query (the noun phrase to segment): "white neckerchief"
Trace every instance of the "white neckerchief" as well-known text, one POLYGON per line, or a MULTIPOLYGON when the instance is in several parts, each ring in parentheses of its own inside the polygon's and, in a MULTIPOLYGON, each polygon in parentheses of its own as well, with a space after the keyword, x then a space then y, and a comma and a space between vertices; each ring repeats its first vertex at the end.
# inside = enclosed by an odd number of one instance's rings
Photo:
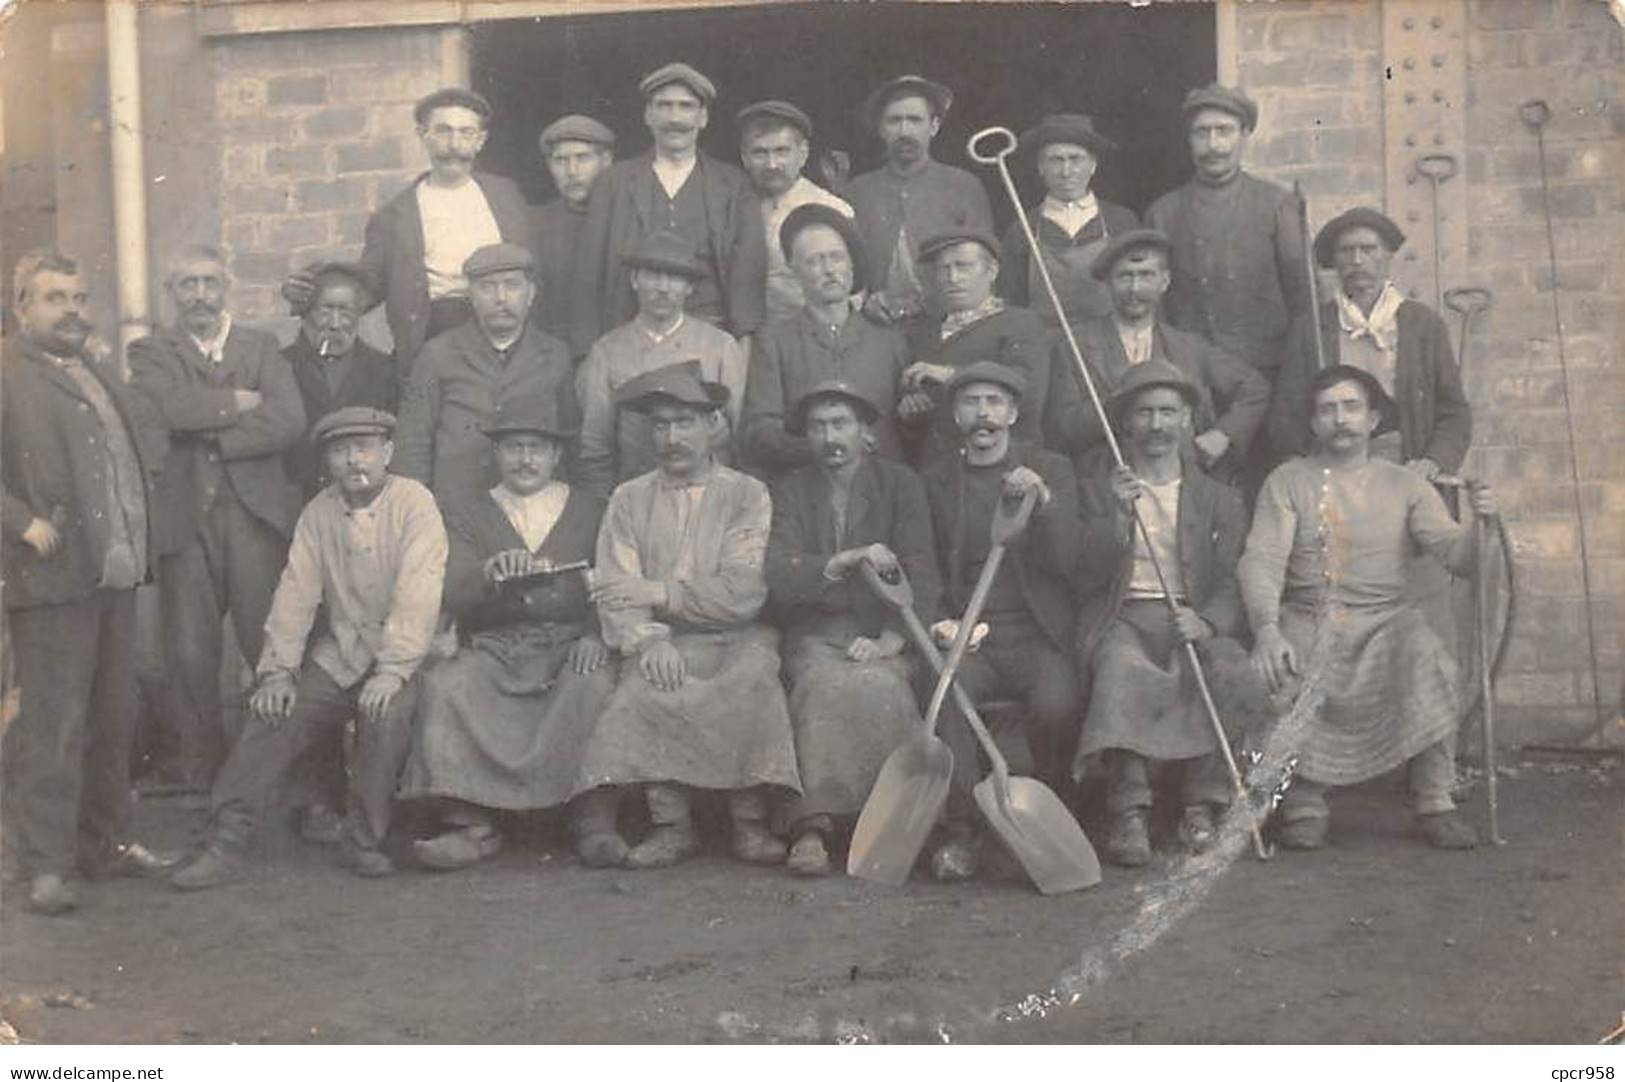
POLYGON ((500 485, 490 490, 490 495, 501 509, 530 552, 534 553, 545 541, 559 520, 569 491, 568 487, 563 481, 551 481, 537 492, 527 496, 514 493, 500 485))
POLYGON ((1368 317, 1340 288, 1334 296, 1338 312, 1340 329, 1352 339, 1367 337, 1384 353, 1393 353, 1397 344, 1397 312, 1404 299, 1392 282, 1384 282, 1383 289, 1368 317))
POLYGON ((1053 196, 1046 196, 1041 209, 1042 216, 1057 225, 1070 237, 1074 237, 1099 215, 1098 200, 1092 191, 1086 193, 1083 198, 1070 202, 1058 200, 1053 196))
POLYGON ((208 360, 217 365, 223 361, 224 346, 231 329, 231 318, 228 311, 221 314, 220 328, 213 338, 206 340, 199 339, 187 332, 199 350, 208 360))
POLYGON ((652 158, 652 168, 668 199, 674 199, 692 173, 697 163, 697 153, 680 162, 672 162, 657 155, 652 158))

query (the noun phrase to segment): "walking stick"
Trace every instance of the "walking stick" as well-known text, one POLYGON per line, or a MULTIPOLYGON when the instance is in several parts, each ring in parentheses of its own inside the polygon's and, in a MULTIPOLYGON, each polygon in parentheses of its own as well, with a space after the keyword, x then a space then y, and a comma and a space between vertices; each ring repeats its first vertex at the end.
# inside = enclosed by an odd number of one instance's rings
POLYGON ((1300 231, 1302 237, 1310 302, 1309 306, 1311 325, 1313 335, 1317 370, 1326 368, 1325 348, 1322 336, 1321 317, 1318 295, 1318 274, 1310 238, 1307 202, 1300 182, 1294 180, 1294 191, 1298 204, 1300 231))
MULTIPOLYGON (((1274 851, 1264 841, 1246 789, 1222 725, 1194 644, 1185 642, 1184 653, 1194 677, 1202 702, 1240 803, 1240 812, 1248 815, 1253 847, 1260 860, 1269 860, 1274 851)), ((1005 161, 1018 145, 1017 136, 1007 128, 992 127, 974 134, 967 143, 967 154, 977 162, 996 166, 1025 238, 1032 251, 1038 251, 1038 244, 1005 161), (1004 142, 1002 148, 991 153, 980 151, 977 146, 988 137, 1000 137, 1004 142)), ((1102 427, 1115 464, 1120 470, 1127 467, 1101 398, 1068 322, 1063 306, 1044 261, 1034 260, 1080 376, 1102 427)), ((1144 538, 1153 568, 1171 612, 1177 614, 1178 609, 1139 509, 1137 505, 1131 510, 1135 524, 1144 538)))
POLYGON ((1475 515, 1477 561, 1477 577, 1475 593, 1478 629, 1478 644, 1483 752, 1490 841, 1497 846, 1506 844, 1499 831, 1498 814, 1498 785, 1494 723, 1493 675, 1489 642, 1491 616, 1488 589, 1488 574, 1490 563, 1487 553, 1489 533, 1487 519, 1481 515, 1475 515))

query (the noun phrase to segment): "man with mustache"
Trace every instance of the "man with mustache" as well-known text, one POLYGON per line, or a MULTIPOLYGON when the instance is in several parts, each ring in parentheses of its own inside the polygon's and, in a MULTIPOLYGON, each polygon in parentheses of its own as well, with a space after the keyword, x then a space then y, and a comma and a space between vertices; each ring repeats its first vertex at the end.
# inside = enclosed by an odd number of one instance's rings
MULTIPOLYGON (((1471 576, 1479 566, 1475 532, 1452 520, 1438 492, 1420 473, 1372 453, 1372 441, 1394 427, 1400 413, 1378 378, 1360 367, 1340 363, 1317 372, 1306 389, 1313 450, 1278 467, 1264 483, 1237 575, 1254 637, 1253 665, 1280 708, 1291 699, 1315 648, 1321 620, 1334 623, 1321 689, 1326 699, 1302 740, 1293 782, 1278 810, 1278 840, 1287 848, 1314 849, 1325 844, 1330 816, 1326 793, 1333 786, 1353 785, 1406 765, 1418 830, 1434 848, 1461 849, 1476 845, 1476 833, 1453 809, 1450 741, 1460 713, 1456 663, 1432 631, 1407 582, 1411 554, 1420 550, 1458 575, 1471 576)), ((1468 486, 1474 514, 1491 518, 1499 512, 1488 485, 1468 486)))
POLYGON ((1219 664, 1246 675, 1247 654, 1235 637, 1243 627, 1235 567, 1246 532, 1246 513, 1238 493, 1185 466, 1183 454, 1202 396, 1185 372, 1159 357, 1132 366, 1110 399, 1110 407, 1128 467, 1081 482, 1084 541, 1078 563, 1081 585, 1087 596, 1079 621, 1078 665, 1088 704, 1072 774, 1081 781, 1088 756, 1100 754, 1107 772, 1107 803, 1111 818, 1106 855, 1119 865, 1136 866, 1149 862, 1152 764, 1171 762, 1179 764, 1180 840, 1192 852, 1206 851, 1217 838, 1215 816, 1230 804, 1230 781, 1182 647, 1193 643, 1210 672, 1219 664), (1135 526, 1136 508, 1146 532, 1135 526), (1169 591, 1178 609, 1169 611, 1169 591))
MULTIPOLYGON (((943 612, 963 613, 990 551, 992 518, 1000 502, 1019 503, 1030 490, 1038 500, 995 576, 983 614, 988 629, 977 650, 966 657, 957 679, 974 702, 1001 696, 1022 699, 1028 746, 1039 777, 1055 787, 1064 783, 1081 711, 1076 669, 1070 657, 1075 625, 1075 583, 1081 535, 1076 479, 1066 458, 1014 439, 1029 383, 1024 371, 984 360, 953 371, 944 389, 958 437, 957 449, 922 472, 944 584, 943 612)), ((951 696, 943 710, 938 732, 954 753, 954 773, 944 828, 929 863, 933 877, 946 881, 968 880, 978 872, 981 843, 971 791, 981 776, 978 744, 951 696)), ((945 649, 958 627, 951 618, 932 627, 945 649)))
MULTIPOLYGON (((1100 392, 1109 395, 1143 363, 1154 359, 1168 362, 1185 374, 1197 395, 1188 436, 1195 463, 1205 472, 1227 482, 1234 478, 1269 406, 1268 383, 1258 371, 1200 337, 1169 325, 1162 317, 1162 301, 1170 285, 1170 240, 1158 230, 1136 229, 1116 236, 1097 257, 1091 271, 1111 296, 1112 313, 1075 322, 1070 327, 1100 392)), ((1046 445, 1072 456, 1081 475, 1104 477, 1111 467, 1101 423, 1064 342, 1056 342, 1045 428, 1046 445)))
POLYGON ((778 476, 818 460, 806 437, 786 431, 786 417, 810 387, 834 379, 856 386, 880 414, 867 426, 874 452, 897 461, 903 456, 895 413, 898 389, 908 360, 904 336, 898 328, 875 321, 855 300, 866 285, 862 244, 852 220, 834 207, 808 203, 787 215, 773 244, 782 250, 807 300, 800 313, 769 325, 763 332, 746 384, 743 422, 745 457, 764 476, 778 476))
POLYGON ((559 195, 536 209, 535 216, 540 298, 532 315, 547 332, 563 339, 571 334, 570 305, 575 286, 580 239, 592 190, 598 177, 612 164, 615 135, 611 129, 591 117, 575 114, 556 119, 539 134, 542 156, 559 195))
POLYGON ((849 194, 867 256, 866 279, 870 284, 869 309, 882 322, 900 322, 925 312, 930 293, 915 267, 926 258, 920 243, 944 232, 992 232, 992 211, 982 183, 969 171, 937 162, 930 156, 930 146, 952 104, 953 94, 946 86, 914 74, 896 77, 873 93, 864 106, 865 127, 876 133, 885 150, 882 166, 853 180, 849 194))
POLYGON ((573 347, 583 355, 603 333, 630 320, 639 307, 627 273, 626 259, 654 232, 665 232, 684 239, 687 261, 698 267, 687 309, 692 316, 716 325, 742 341, 758 330, 764 319, 767 258, 759 198, 740 169, 700 152, 697 139, 706 126, 717 91, 711 80, 687 64, 673 61, 646 75, 638 85, 645 99, 644 120, 655 140, 651 150, 609 167, 594 189, 581 239, 579 271, 572 305, 573 347))
MULTIPOLYGON (((403 386, 410 377, 424 343, 471 318, 468 284, 461 270, 468 256, 483 246, 503 242, 527 245, 534 242, 530 210, 513 181, 473 169, 475 161, 487 138, 492 111, 485 97, 463 88, 450 86, 419 99, 413 111, 417 134, 429 161, 429 169, 371 215, 366 226, 364 248, 359 261, 372 304, 383 302, 403 386)), ((281 291, 296 313, 308 307, 315 281, 308 269, 288 276, 281 291)))
POLYGON ((389 876, 394 865, 380 847, 389 830, 396 782, 409 750, 419 671, 438 621, 447 551, 446 533, 432 495, 415 480, 388 474, 395 417, 369 407, 346 407, 322 417, 313 428, 332 482, 302 511, 266 626, 266 645, 258 660, 249 721, 213 787, 207 840, 189 863, 171 876, 177 890, 209 889, 237 880, 245 874, 249 849, 267 805, 295 762, 328 734, 355 718, 356 740, 349 781, 344 840, 344 857, 358 876, 389 876), (313 637, 319 607, 326 617, 313 637))
POLYGON ((442 500, 489 489, 498 480, 491 445, 481 430, 505 398, 521 395, 558 396, 560 415, 573 423, 579 415, 573 388, 573 366, 568 346, 536 326, 529 316, 536 294, 534 261, 528 248, 503 242, 481 248, 470 255, 463 266, 475 318, 428 342, 403 397, 393 472, 425 483, 442 500))
POLYGON ((732 825, 731 853, 747 863, 782 863, 787 847, 766 826, 772 798, 800 791, 790 724, 779 674, 778 634, 758 617, 768 594, 762 566, 772 514, 768 491, 760 481, 722 465, 715 453, 728 428, 723 412, 729 390, 705 378, 698 363, 688 362, 642 374, 617 390, 620 406, 648 414, 657 468, 618 486, 611 498, 598 537, 592 597, 598 606, 605 642, 622 658, 619 681, 582 754, 581 785, 597 787, 579 798, 578 843, 611 864, 618 853, 628 868, 664 867, 688 858, 701 847, 691 812, 694 789, 724 793, 732 825), (636 787, 647 805, 653 829, 629 850, 615 826, 619 786, 636 787))
POLYGON ((802 173, 808 158, 812 129, 811 119, 793 103, 769 99, 747 106, 738 113, 742 163, 761 202, 767 258, 766 299, 766 325, 791 317, 802 309, 805 299, 800 280, 788 265, 787 257, 778 240, 787 216, 802 205, 819 205, 833 209, 850 219, 853 210, 847 203, 810 181, 802 173))
POLYGON ((223 253, 208 246, 185 248, 170 266, 166 283, 177 314, 177 322, 129 346, 131 382, 160 408, 168 428, 170 446, 155 487, 153 519, 170 678, 166 694, 167 754, 161 754, 159 772, 185 785, 208 787, 229 745, 219 702, 223 615, 231 615, 238 645, 250 665, 259 657, 272 594, 299 509, 298 491, 288 478, 284 457, 305 435, 306 415, 289 363, 270 334, 236 324, 224 307, 229 282, 223 253))
POLYGON ((913 588, 916 610, 927 624, 935 619, 940 589, 928 504, 920 481, 905 465, 870 454, 871 428, 884 414, 856 385, 836 379, 815 384, 796 401, 788 423, 792 432, 807 441, 815 460, 790 474, 773 490, 773 522, 766 555, 766 575, 771 598, 786 632, 784 661, 803 795, 785 811, 794 839, 787 865, 799 875, 827 874, 838 821, 843 830, 862 809, 886 755, 918 730, 920 715, 911 682, 913 661, 902 622, 862 580, 864 563, 885 576, 901 569, 913 588))
MULTIPOLYGON (((618 407, 619 388, 640 375, 690 360, 699 362, 704 379, 727 388, 730 397, 723 412, 730 433, 738 429, 740 402, 745 387, 747 364, 742 346, 727 332, 705 320, 690 317, 688 306, 705 273, 687 238, 661 230, 647 235, 635 250, 621 260, 638 305, 632 319, 599 338, 575 373, 575 390, 582 407, 578 478, 583 488, 605 500, 616 485, 654 469, 658 460, 646 415, 618 407)), ((726 438, 714 450, 723 462, 732 460, 726 438)))
POLYGON ((164 455, 164 425, 150 401, 127 390, 112 367, 96 360, 84 349, 92 328, 84 318, 90 297, 76 262, 52 250, 34 250, 20 258, 13 277, 16 333, 6 337, 0 377, 0 529, 5 609, 20 687, 20 710, 4 732, 4 808, 7 872, 29 883, 25 903, 34 912, 53 916, 75 908, 79 900, 70 880, 77 868, 95 874, 156 874, 171 864, 133 840, 129 761, 138 705, 135 659, 135 586, 149 579, 154 557, 150 476, 164 455))

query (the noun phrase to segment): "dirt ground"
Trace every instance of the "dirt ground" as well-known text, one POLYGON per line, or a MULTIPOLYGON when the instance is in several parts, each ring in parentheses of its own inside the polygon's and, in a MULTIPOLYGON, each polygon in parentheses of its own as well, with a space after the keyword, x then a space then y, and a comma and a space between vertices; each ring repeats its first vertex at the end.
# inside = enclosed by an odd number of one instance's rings
MULTIPOLYGON (((919 880, 898 891, 838 876, 813 882, 732 863, 720 850, 666 872, 589 871, 576 865, 556 828, 543 824, 484 866, 451 876, 404 871, 391 880, 359 881, 334 865, 330 853, 278 835, 249 882, 200 895, 180 895, 161 883, 127 880, 87 886, 79 913, 51 920, 26 913, 14 888, 0 906, 0 1011, 24 1042, 720 1042, 724 1041, 1097 1042, 1593 1042, 1620 1022, 1625 935, 1625 770, 1568 762, 1521 762, 1500 786, 1505 848, 1436 854, 1416 838, 1391 778, 1335 796, 1332 845, 1320 853, 1283 853, 1266 865, 1244 857, 1229 868, 1197 909, 1145 951, 1123 958, 1075 1004, 1045 994, 1089 950, 1140 916, 1177 857, 1167 854, 1138 872, 1108 867, 1103 885, 1077 894, 1045 899, 1015 880, 946 887, 919 880)), ((171 800, 143 803, 139 825, 150 840, 182 845, 202 813, 171 800)))

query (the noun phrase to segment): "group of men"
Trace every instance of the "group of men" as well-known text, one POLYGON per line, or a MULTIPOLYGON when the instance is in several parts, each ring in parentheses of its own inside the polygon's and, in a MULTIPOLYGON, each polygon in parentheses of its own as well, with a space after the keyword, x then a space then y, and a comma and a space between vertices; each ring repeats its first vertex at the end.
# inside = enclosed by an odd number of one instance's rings
MULTIPOLYGON (((918 75, 890 80, 865 107, 885 162, 832 194, 805 177, 813 123, 791 102, 760 101, 738 112, 743 170, 697 149, 718 90, 692 66, 672 62, 640 81, 652 148, 616 163, 610 129, 588 116, 561 117, 540 138, 560 199, 532 212, 510 180, 474 171, 492 109, 470 90, 438 90, 414 110, 430 169, 371 216, 360 260, 307 267, 283 283, 302 326, 291 346, 231 321, 223 253, 188 247, 168 268, 176 321, 128 350, 129 383, 88 351, 84 276, 60 253, 32 253, 19 264, 5 361, 2 536, 23 708, 5 735, 7 867, 29 877, 29 905, 48 914, 74 907, 73 871, 161 874, 192 890, 240 877, 258 824, 280 789, 297 787, 307 839, 339 843, 358 875, 392 872, 384 844, 399 800, 427 801, 436 827, 410 847, 427 868, 465 868, 502 847, 502 813, 566 806, 579 858, 590 866, 665 867, 698 851, 695 799, 722 793, 737 858, 825 873, 889 752, 917 729, 931 670, 864 575, 907 576, 920 618, 947 644, 988 559, 1000 505, 1034 502, 995 578, 958 681, 974 701, 1014 701, 1035 774, 1062 792, 1105 778, 1108 857, 1130 867, 1151 859, 1151 797, 1167 764, 1176 764, 1179 842, 1210 847, 1233 791, 1183 647, 1219 673, 1220 710, 1232 719, 1288 700, 1324 622, 1335 631, 1323 713, 1307 737, 1276 829, 1283 844, 1314 849, 1326 839, 1326 792, 1408 763, 1421 832, 1436 847, 1468 848, 1475 836, 1451 805, 1455 667, 1421 607, 1422 556, 1470 572, 1474 545, 1430 482, 1461 467, 1471 425, 1441 318, 1398 292, 1388 268, 1404 234, 1379 211, 1356 207, 1321 228, 1312 251, 1339 286, 1315 314, 1297 208, 1286 191, 1240 168, 1258 110, 1240 90, 1194 89, 1183 107, 1195 176, 1137 218, 1091 192, 1096 164, 1114 145, 1082 114, 1043 117, 1020 141, 1045 185, 1033 246, 1018 228, 997 239, 981 181, 930 156, 953 94, 918 75), (176 776, 212 791, 207 842, 181 866, 130 837, 133 591, 156 579, 169 658, 163 749, 176 776), (228 615, 255 676, 246 726, 226 733, 218 700, 222 620, 228 615), (393 358, 359 340, 360 316, 381 302, 393 337, 393 358), (1104 401, 1099 410, 1059 327, 1063 318, 1104 401)), ((951 699, 939 727, 955 756, 954 786, 928 864, 943 881, 974 877, 985 853, 969 791, 980 773, 978 743, 951 699)), ((1472 488, 1474 513, 1496 513, 1487 488, 1472 488)))

